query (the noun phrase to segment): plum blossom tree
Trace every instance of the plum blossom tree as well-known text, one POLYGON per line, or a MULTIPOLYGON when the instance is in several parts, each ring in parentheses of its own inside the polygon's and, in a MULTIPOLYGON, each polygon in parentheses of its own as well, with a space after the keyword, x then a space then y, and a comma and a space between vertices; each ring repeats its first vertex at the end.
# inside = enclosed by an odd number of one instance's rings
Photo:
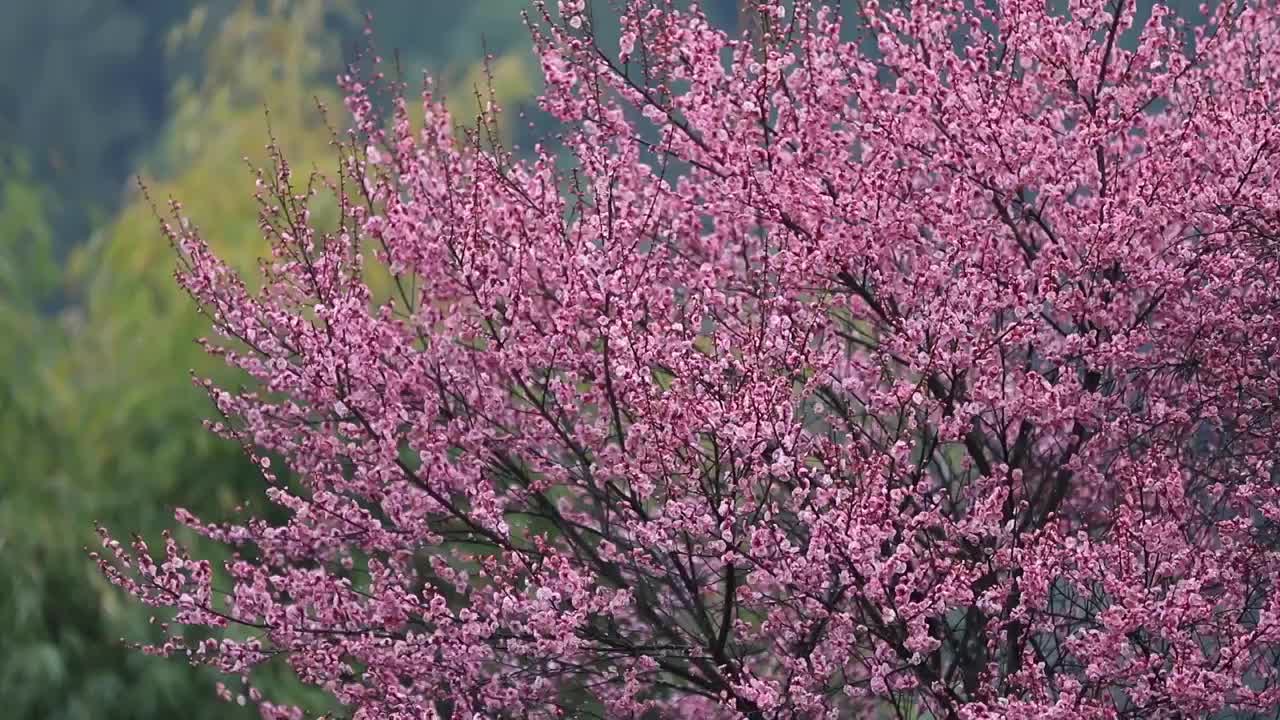
MULTIPOLYGON (((547 84, 541 102, 565 133, 524 157, 485 141, 498 108, 485 106, 478 129, 462 137, 427 84, 418 128, 400 84, 359 70, 342 79, 354 121, 336 175, 300 183, 282 155, 258 176, 263 231, 274 249, 254 290, 214 257, 176 204, 165 228, 181 256, 179 277, 224 338, 207 346, 254 380, 236 392, 204 382, 222 418, 212 429, 241 443, 260 464, 272 510, 222 525, 178 511, 177 521, 237 553, 217 569, 167 536, 161 557, 103 532, 102 570, 141 601, 174 612, 153 652, 185 656, 251 682, 253 668, 278 656, 360 718, 1223 718, 1274 717, 1280 704, 1280 254, 1280 3, 1222 2, 1194 29, 1158 4, 1148 15, 1127 1, 861 2, 845 11, 807 0, 754 2, 758 22, 738 39, 714 28, 699 11, 656 0, 627 5, 615 55, 598 38, 584 0, 563 0, 554 8, 535 2, 528 19, 547 84), (338 206, 331 225, 311 208, 330 195, 338 206)), ((302 717, 247 689, 266 717, 302 717)))

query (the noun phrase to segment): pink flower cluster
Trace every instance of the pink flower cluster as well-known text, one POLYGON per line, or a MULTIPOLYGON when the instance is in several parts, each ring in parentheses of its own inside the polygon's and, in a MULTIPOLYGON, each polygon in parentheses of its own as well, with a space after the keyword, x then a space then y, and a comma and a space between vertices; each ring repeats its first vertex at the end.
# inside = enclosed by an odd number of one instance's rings
MULTIPOLYGON (((272 512, 231 526, 177 518, 237 554, 218 570, 167 540, 163 561, 104 536, 103 570, 143 602, 177 611, 158 652, 183 654, 239 677, 276 657, 362 718, 849 718, 1238 718, 1272 716, 1280 701, 1280 120, 1280 7, 1275 0, 1220 3, 1194 28, 1159 5, 1148 16, 1124 0, 877 3, 753 2, 754 29, 738 40, 666 0, 630 3, 621 22, 621 56, 603 49, 584 0, 563 0, 556 9, 537 3, 529 21, 547 83, 541 103, 565 128, 557 143, 521 157, 490 143, 496 106, 487 107, 478 130, 462 137, 428 86, 419 128, 395 85, 389 122, 378 113, 384 81, 343 78, 355 122, 336 178, 301 183, 281 156, 259 179, 263 233, 272 242, 259 290, 249 290, 182 219, 166 228, 182 256, 180 278, 224 338, 209 347, 255 381, 239 393, 205 384, 223 420, 213 427, 259 459, 272 512), (204 626, 206 640, 184 640, 175 626, 204 626)), ((268 718, 302 716, 244 690, 268 718)))

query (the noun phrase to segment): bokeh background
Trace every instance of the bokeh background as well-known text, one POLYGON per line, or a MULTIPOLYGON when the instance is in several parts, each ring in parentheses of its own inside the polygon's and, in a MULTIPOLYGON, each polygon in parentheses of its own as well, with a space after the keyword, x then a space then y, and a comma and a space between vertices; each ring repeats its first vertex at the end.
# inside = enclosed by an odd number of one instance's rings
MULTIPOLYGON (((508 142, 527 145, 550 126, 536 114, 537 68, 520 15, 528 0, 0 0, 0 718, 52 720, 253 718, 253 709, 215 700, 213 675, 175 661, 144 656, 121 641, 154 639, 148 612, 105 583, 85 553, 95 543, 94 522, 153 538, 173 523, 173 508, 186 507, 209 517, 225 516, 260 489, 260 480, 235 446, 215 439, 201 428, 210 406, 188 373, 235 382, 192 341, 207 330, 172 278, 174 258, 136 181, 141 178, 156 201, 178 198, 216 250, 242 268, 251 269, 264 249, 257 227, 252 175, 244 161, 265 162, 268 123, 295 167, 333 167, 330 133, 316 101, 328 106, 330 124, 346 127, 334 79, 363 40, 364 13, 373 12, 376 44, 386 57, 398 49, 407 80, 429 70, 462 120, 475 115, 475 87, 485 81, 481 59, 488 48, 495 92, 506 109, 508 142), (524 109, 534 125, 513 121, 524 109)), ((315 712, 326 709, 323 697, 293 685, 282 667, 260 683, 315 712)), ((704 1, 714 21, 730 28, 742 22, 746 0, 704 1)), ((1194 19, 1197 0, 1175 0, 1175 9, 1194 19)), ((594 5, 608 16, 610 1, 598 0, 594 5)), ((1140 23, 1152 4, 1139 2, 1140 23)))

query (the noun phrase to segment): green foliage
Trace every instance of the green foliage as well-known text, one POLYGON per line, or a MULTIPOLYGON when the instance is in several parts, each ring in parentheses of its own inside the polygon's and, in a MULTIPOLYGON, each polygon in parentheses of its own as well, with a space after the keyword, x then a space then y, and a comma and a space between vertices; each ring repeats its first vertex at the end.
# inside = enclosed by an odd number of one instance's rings
POLYGON ((7 157, 0 155, 0 178, 4 178, 0 188, 0 237, 6 240, 0 247, 0 296, 16 307, 35 308, 48 301, 59 280, 60 271, 52 254, 52 233, 47 222, 47 192, 32 179, 28 160, 23 156, 15 153, 7 157))
MULTIPOLYGON (((9 626, 0 656, 0 694, 7 704, 5 716, 54 720, 170 717, 211 718, 252 717, 253 711, 215 701, 212 676, 141 654, 119 641, 152 639, 146 610, 129 603, 99 577, 83 548, 94 543, 93 521, 152 537, 171 524, 175 505, 224 518, 260 481, 237 447, 210 436, 199 423, 210 411, 208 400, 189 380, 189 368, 207 376, 226 373, 193 342, 208 326, 173 280, 174 258, 148 201, 136 192, 116 220, 75 253, 65 282, 76 290, 76 303, 55 317, 40 313, 42 302, 64 282, 53 255, 44 194, 19 172, 6 172, 0 196, 0 334, 0 463, 0 616, 9 626)), ((172 128, 160 139, 148 186, 154 198, 181 197, 217 248, 247 269, 264 250, 257 227, 252 174, 242 158, 263 161, 269 105, 272 127, 295 164, 333 159, 329 132, 315 108, 315 97, 335 107, 338 99, 314 81, 333 49, 325 46, 324 7, 319 2, 275 3, 264 11, 247 2, 227 18, 206 45, 209 61, 200 78, 184 81, 176 95, 172 128)), ((297 699, 314 707, 307 694, 297 699)))
MULTIPOLYGON (((92 540, 92 518, 131 496, 114 490, 109 469, 96 469, 78 434, 84 417, 74 380, 61 372, 60 364, 74 351, 79 334, 42 314, 39 308, 57 293, 61 279, 52 254, 52 232, 45 221, 47 193, 34 184, 21 161, 11 160, 0 190, 0 347, 0 461, 5 481, 0 484, 0 617, 7 629, 0 660, 0 691, 9 717, 65 719, 160 717, 172 714, 191 702, 190 670, 154 662, 120 644, 120 635, 145 633, 145 616, 126 606, 87 563, 82 547, 92 540)), ((219 715, 196 712, 194 717, 211 718, 219 715)))
POLYGON ((371 12, 374 19, 375 38, 382 51, 400 50, 405 69, 415 73, 427 67, 439 75, 446 86, 454 85, 482 60, 485 49, 496 55, 524 55, 530 50, 530 39, 519 14, 531 5, 527 0, 487 0, 480 2, 406 2, 402 0, 363 0, 358 4, 361 10, 371 12))

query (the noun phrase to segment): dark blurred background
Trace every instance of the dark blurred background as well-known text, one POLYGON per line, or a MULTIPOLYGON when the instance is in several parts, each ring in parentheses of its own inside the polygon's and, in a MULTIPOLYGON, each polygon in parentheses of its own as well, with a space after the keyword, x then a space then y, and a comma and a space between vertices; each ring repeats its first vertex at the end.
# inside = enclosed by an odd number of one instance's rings
MULTIPOLYGON (((519 14, 527 0, 0 0, 0 704, 0 717, 27 720, 248 718, 254 711, 215 700, 212 675, 175 661, 146 657, 120 641, 155 639, 146 611, 106 584, 86 556, 95 520, 122 534, 134 530, 152 539, 173 523, 173 507, 186 507, 212 518, 229 517, 234 507, 259 493, 260 481, 235 446, 212 438, 200 425, 210 410, 205 395, 190 383, 189 372, 235 382, 223 368, 203 355, 193 340, 208 331, 172 279, 173 257, 136 182, 141 176, 154 199, 178 198, 218 252, 246 271, 262 253, 251 174, 241 158, 264 162, 268 107, 272 129, 295 167, 332 168, 334 154, 316 100, 330 108, 329 122, 346 127, 334 80, 363 38, 364 12, 373 12, 376 44, 385 56, 398 49, 407 80, 430 70, 462 120, 473 116, 484 47, 495 56, 491 68, 495 92, 507 110, 506 140, 526 144, 531 130, 515 119, 521 110, 533 111, 538 73, 519 14)), ((293 685, 281 667, 261 683, 312 710, 324 710, 324 699, 293 685)), ((730 28, 742 21, 740 0, 704 2, 716 22, 730 28)), ((1194 16, 1193 0, 1181 0, 1179 9, 1194 16)), ((607 16, 610 2, 593 3, 607 16)))

